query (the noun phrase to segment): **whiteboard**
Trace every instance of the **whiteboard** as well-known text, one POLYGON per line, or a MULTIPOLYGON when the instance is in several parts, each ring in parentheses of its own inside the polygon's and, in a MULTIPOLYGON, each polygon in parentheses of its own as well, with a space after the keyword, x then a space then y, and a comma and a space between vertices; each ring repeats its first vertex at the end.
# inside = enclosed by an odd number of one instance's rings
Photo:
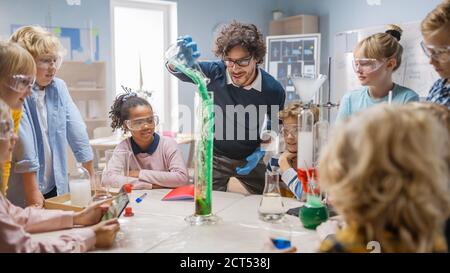
MULTIPOLYGON (((428 59, 421 49, 420 43, 422 39, 420 28, 420 22, 410 22, 412 23, 397 24, 404 30, 400 42, 404 49, 402 57, 402 64, 393 75, 394 82, 407 87, 417 92, 420 97, 426 97, 431 87, 436 80, 439 79, 439 75, 435 72, 432 66, 428 63, 428 59)), ((353 50, 357 42, 373 34, 386 31, 386 25, 382 26, 343 32, 336 34, 335 43, 334 80, 334 88, 331 95, 333 102, 338 102, 344 94, 352 90, 357 89, 360 85, 352 67, 353 50)))

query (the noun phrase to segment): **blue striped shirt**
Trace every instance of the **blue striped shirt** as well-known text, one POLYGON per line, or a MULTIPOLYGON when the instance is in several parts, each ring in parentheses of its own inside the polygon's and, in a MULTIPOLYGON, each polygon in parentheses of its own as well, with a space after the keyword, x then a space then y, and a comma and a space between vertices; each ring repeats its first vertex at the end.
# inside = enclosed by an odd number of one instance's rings
POLYGON ((298 180, 297 172, 292 168, 290 168, 284 172, 281 177, 282 181, 288 186, 291 191, 296 197, 300 201, 302 196, 303 190, 302 185, 299 179, 298 180))
POLYGON ((450 96, 449 92, 450 88, 450 85, 446 84, 448 83, 448 79, 439 79, 432 86, 426 99, 427 101, 443 105, 449 108, 450 110, 450 96))

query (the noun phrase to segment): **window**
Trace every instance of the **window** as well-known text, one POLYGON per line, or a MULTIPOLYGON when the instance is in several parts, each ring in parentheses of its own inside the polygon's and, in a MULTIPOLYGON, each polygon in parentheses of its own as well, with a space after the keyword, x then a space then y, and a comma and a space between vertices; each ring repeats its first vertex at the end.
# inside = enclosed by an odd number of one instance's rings
POLYGON ((165 130, 177 131, 178 125, 178 85, 175 79, 169 75, 164 66, 164 52, 177 38, 176 3, 159 1, 146 1, 112 0, 111 4, 113 69, 113 90, 114 96, 123 92, 122 85, 135 90, 150 91, 152 95, 149 100, 155 113, 160 116, 160 129, 165 130))

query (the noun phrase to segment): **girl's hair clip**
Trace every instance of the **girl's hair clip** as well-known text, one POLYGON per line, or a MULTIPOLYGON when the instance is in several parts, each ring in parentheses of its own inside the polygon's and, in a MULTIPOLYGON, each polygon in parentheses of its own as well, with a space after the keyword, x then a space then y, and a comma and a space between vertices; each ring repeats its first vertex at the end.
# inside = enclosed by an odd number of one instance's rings
POLYGON ((121 86, 124 91, 125 91, 126 95, 123 96, 122 101, 123 102, 124 102, 131 97, 136 97, 138 96, 136 92, 132 91, 132 89, 124 86, 123 85, 121 86))

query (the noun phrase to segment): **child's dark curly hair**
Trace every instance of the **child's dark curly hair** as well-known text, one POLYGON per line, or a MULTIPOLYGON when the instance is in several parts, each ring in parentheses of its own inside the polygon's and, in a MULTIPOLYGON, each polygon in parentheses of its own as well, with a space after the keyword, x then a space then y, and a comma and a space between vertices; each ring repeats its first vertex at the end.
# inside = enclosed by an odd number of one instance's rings
POLYGON ((261 32, 257 28, 254 24, 246 24, 234 21, 232 23, 223 27, 218 35, 213 52, 217 57, 222 58, 227 55, 232 48, 239 45, 246 49, 254 58, 259 65, 263 62, 266 51, 266 46, 261 32))
POLYGON ((114 132, 115 130, 122 129, 125 133, 127 129, 123 126, 125 121, 129 118, 129 110, 134 107, 143 105, 144 106, 148 106, 152 108, 148 101, 142 98, 138 97, 136 93, 132 92, 128 92, 117 96, 113 104, 109 113, 109 117, 112 121, 111 126, 114 132))

